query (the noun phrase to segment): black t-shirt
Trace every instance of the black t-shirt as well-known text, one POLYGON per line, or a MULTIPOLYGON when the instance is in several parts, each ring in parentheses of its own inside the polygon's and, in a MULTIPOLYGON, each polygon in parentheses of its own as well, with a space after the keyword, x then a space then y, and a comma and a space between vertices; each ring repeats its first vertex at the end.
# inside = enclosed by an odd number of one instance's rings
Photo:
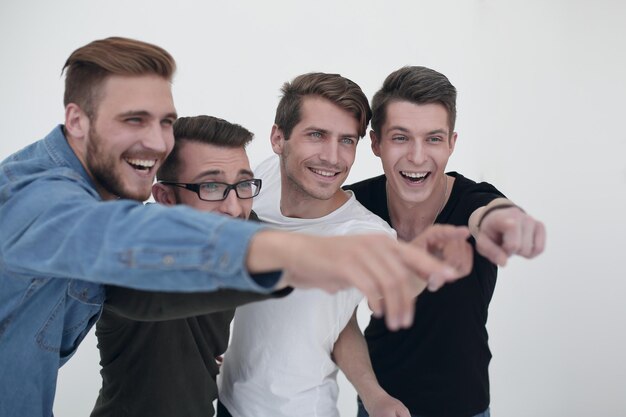
POLYGON ((222 290, 209 293, 169 293, 147 292, 117 287, 107 287, 107 298, 102 315, 96 325, 96 333, 101 359, 103 384, 91 417, 119 417, 160 416, 195 417, 215 415, 212 403, 217 397, 217 388, 215 379, 219 369, 215 358, 225 351, 228 343, 230 323, 234 314, 234 307, 245 303, 271 297, 267 295, 231 290, 222 290))
MULTIPOLYGON (((106 292, 106 299, 102 315, 96 324, 96 333, 101 360, 102 387, 91 417, 209 417, 214 415, 213 402, 217 397, 216 375, 220 369, 215 358, 225 352, 229 340, 230 324, 237 306, 265 299, 285 296, 293 290, 288 287, 270 294, 264 294, 226 289, 201 293, 176 293, 143 291, 109 285, 106 292)), ((257 284, 273 283, 278 275, 274 273, 252 275, 257 284)), ((252 212, 249 219, 258 220, 256 214, 252 212)))
MULTIPOLYGON (((426 291, 417 296, 414 323, 411 328, 394 332, 388 330, 383 319, 372 317, 365 334, 374 370, 381 385, 388 393, 403 402, 413 414, 436 417, 463 417, 475 415, 489 407, 489 389, 488 366, 491 358, 486 327, 488 308, 496 283, 497 267, 474 251, 474 265, 470 275, 433 293, 426 291)), ((470 216, 474 210, 503 195, 488 183, 476 183, 455 172, 446 174, 456 178, 448 201, 437 218, 435 223, 458 225, 467 225, 470 216)), ((368 209, 390 223, 386 194, 386 179, 383 175, 345 187, 354 192, 358 200, 368 209)))

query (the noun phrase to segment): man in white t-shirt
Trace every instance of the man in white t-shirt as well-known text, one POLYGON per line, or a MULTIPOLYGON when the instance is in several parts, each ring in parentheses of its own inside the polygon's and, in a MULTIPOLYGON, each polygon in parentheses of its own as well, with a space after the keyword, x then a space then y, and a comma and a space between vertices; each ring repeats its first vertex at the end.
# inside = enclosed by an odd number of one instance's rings
MULTIPOLYGON (((271 136, 272 148, 277 155, 262 163, 256 170, 256 175, 263 180, 264 187, 253 207, 261 220, 280 229, 320 235, 343 235, 361 233, 383 233, 395 240, 396 234, 386 223, 363 207, 350 191, 340 190, 354 161, 357 143, 365 133, 371 113, 367 99, 357 84, 336 74, 311 73, 299 76, 284 85, 271 136)), ((331 356, 334 344, 363 296, 358 290, 350 289, 331 294, 314 289, 304 290, 296 289, 288 298, 251 304, 236 311, 231 343, 226 354, 220 377, 218 417, 301 416, 338 417, 336 373, 338 369, 331 356)), ((402 415, 408 415, 408 410, 384 392, 379 399, 402 415)), ((466 233, 462 231, 457 236, 461 251, 470 264, 469 248, 464 248, 466 233)), ((419 293, 426 285, 417 281, 415 293, 419 293)), ((365 268, 358 263, 350 268, 365 268)))

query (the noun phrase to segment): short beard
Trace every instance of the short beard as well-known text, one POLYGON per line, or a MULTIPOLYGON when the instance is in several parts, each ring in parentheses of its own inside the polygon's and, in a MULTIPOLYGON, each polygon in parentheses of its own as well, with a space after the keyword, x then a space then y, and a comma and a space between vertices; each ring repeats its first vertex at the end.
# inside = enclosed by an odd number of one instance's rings
POLYGON ((133 193, 124 186, 124 182, 120 172, 116 171, 116 165, 118 162, 114 157, 105 153, 101 148, 105 140, 95 131, 94 124, 95 121, 90 123, 89 132, 89 140, 86 152, 86 164, 89 171, 96 186, 104 190, 108 193, 123 198, 135 200, 143 202, 149 198, 151 194, 151 189, 147 190, 147 193, 133 193))

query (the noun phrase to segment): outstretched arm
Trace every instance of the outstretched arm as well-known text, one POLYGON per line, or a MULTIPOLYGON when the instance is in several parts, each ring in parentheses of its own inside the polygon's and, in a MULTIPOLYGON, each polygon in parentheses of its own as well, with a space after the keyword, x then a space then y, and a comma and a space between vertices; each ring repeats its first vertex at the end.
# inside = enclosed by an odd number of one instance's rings
POLYGON ((410 412, 400 401, 392 397, 379 385, 371 364, 366 343, 362 333, 358 326, 355 312, 335 343, 333 351, 333 359, 355 388, 365 407, 370 417, 410 417, 410 412))
MULTIPOLYGON (((471 246, 467 241, 470 234, 468 227, 437 224, 429 227, 413 240, 412 244, 418 246, 437 258, 456 271, 456 277, 461 278, 467 276, 471 271, 473 264, 473 254, 471 246)), ((428 279, 428 287, 430 291, 435 291, 451 280, 432 279, 428 279)), ((414 295, 418 295, 421 291, 414 293, 414 295)))
POLYGON ((290 232, 263 230, 253 236, 248 252, 247 265, 248 270, 253 273, 282 269, 286 271, 282 284, 298 287, 313 287, 332 292, 349 287, 356 287, 366 296, 374 313, 379 316, 385 315, 387 326, 392 330, 410 326, 413 319, 415 288, 416 280, 435 280, 439 282, 447 282, 459 278, 458 272, 417 245, 398 241, 386 235, 380 234, 322 237, 290 232))
POLYGON ((498 198, 486 205, 475 210, 469 218, 469 228, 476 241, 476 247, 478 252, 497 265, 504 266, 511 255, 518 255, 531 259, 544 251, 546 235, 543 223, 533 218, 509 200, 504 198, 498 198))
POLYGON ((226 289, 209 292, 188 293, 144 291, 115 286, 106 286, 106 296, 105 309, 125 318, 138 321, 159 321, 185 318, 232 309, 245 304, 286 295, 290 292, 289 287, 271 294, 266 294, 226 289))

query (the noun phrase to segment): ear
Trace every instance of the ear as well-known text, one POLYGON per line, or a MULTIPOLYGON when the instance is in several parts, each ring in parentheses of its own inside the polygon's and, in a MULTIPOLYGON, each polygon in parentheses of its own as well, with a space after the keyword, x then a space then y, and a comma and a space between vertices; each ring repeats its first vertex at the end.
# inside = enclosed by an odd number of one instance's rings
POLYGON ((275 124, 272 127, 270 139, 272 148, 275 154, 280 155, 283 151, 284 142, 285 140, 283 130, 275 124))
POLYGON ((380 144, 379 139, 376 134, 373 130, 370 130, 371 148, 373 152, 376 156, 380 157, 380 144))
POLYGON ((160 183, 155 183, 152 187, 152 194, 156 202, 165 205, 171 206, 177 203, 175 194, 173 189, 169 186, 164 185, 160 183))
POLYGON ((75 103, 69 103, 65 109, 65 127, 69 137, 68 139, 74 139, 81 140, 88 134, 90 123, 89 118, 85 112, 75 103))
POLYGON ((457 132, 453 132, 453 133, 449 139, 449 150, 450 148, 449 154, 451 155, 453 152, 454 151, 458 135, 457 132))

